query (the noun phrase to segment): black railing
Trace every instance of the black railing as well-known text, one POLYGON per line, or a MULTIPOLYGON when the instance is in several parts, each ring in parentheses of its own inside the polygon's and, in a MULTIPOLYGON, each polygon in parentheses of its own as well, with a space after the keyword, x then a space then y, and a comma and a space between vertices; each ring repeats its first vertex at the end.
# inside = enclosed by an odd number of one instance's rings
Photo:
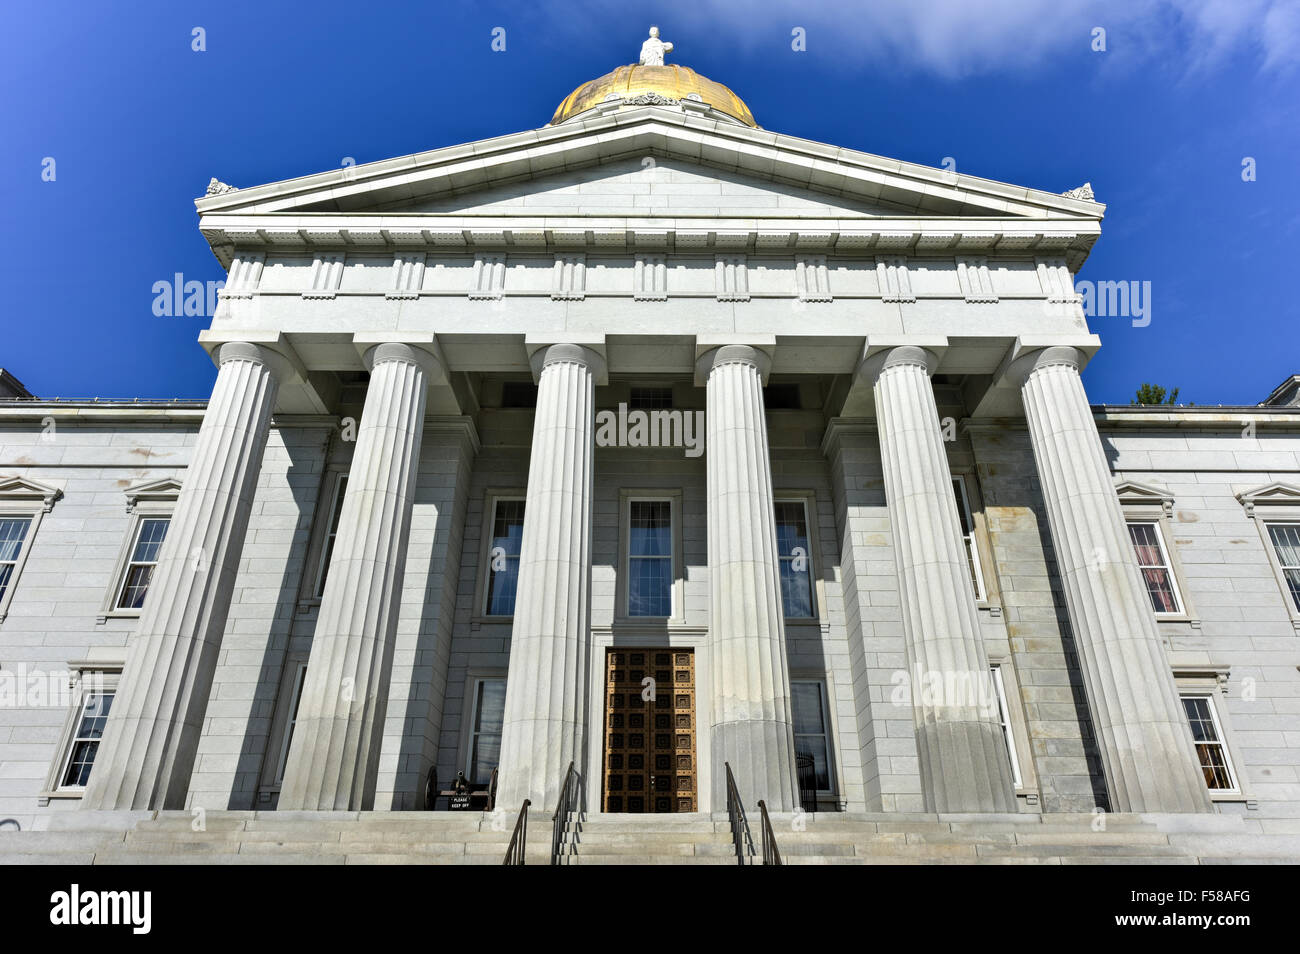
POLYGON ((582 813, 582 777, 576 770, 574 762, 570 761, 553 818, 553 832, 551 858, 551 865, 562 865, 569 833, 570 818, 575 812, 582 813))
POLYGON ((512 836, 509 843, 503 865, 524 865, 527 845, 527 824, 528 810, 531 803, 529 799, 524 799, 517 820, 512 836))
POLYGON ((727 809, 738 865, 744 865, 748 863, 747 859, 755 854, 751 834, 742 803, 729 763, 724 762, 727 794, 727 809))
POLYGON ((802 752, 796 752, 796 772, 798 781, 800 805, 805 812, 817 812, 817 777, 814 757, 810 753, 802 752))
POLYGON ((436 767, 431 767, 427 777, 424 795, 425 807, 425 811, 433 811, 436 806, 436 802, 439 795, 436 767))
POLYGON ((779 865, 783 864, 772 827, 767 807, 763 799, 757 803, 760 810, 762 826, 762 865, 779 865))

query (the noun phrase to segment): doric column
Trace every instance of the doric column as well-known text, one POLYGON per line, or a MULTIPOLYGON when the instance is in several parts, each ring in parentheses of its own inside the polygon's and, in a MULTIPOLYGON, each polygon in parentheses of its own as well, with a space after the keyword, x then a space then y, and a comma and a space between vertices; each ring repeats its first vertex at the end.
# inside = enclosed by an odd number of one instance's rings
POLYGON ((131 637, 122 681, 82 803, 85 809, 183 809, 222 639, 279 383, 292 374, 290 363, 272 350, 249 343, 226 343, 219 351, 219 370, 135 634, 131 637))
POLYGON ((870 357, 861 372, 873 381, 885 484, 898 571, 917 746, 926 809, 933 812, 1016 812, 1017 808, 1007 749, 1000 725, 998 705, 982 637, 930 375, 937 357, 923 348, 903 346, 870 357))
POLYGON ((372 348, 364 355, 371 375, 309 659, 278 808, 305 810, 358 810, 371 807, 375 789, 411 517, 429 381, 439 364, 430 353, 405 344, 385 343, 372 348))
POLYGON ((603 368, 603 358, 589 349, 575 344, 555 344, 534 356, 541 365, 529 468, 501 746, 498 805, 514 813, 524 798, 531 798, 535 808, 552 811, 570 760, 586 778, 591 556, 593 507, 594 381, 603 368))
POLYGON ((771 362, 767 355, 747 345, 727 345, 706 353, 697 368, 707 374, 707 545, 710 586, 710 663, 713 693, 711 737, 713 807, 725 805, 725 762, 730 764, 741 796, 748 806, 763 798, 773 811, 790 811, 797 805, 790 688, 785 646, 769 448, 761 381, 771 362))
POLYGON ((1120 504, 1079 373, 1080 355, 1074 348, 1050 347, 1021 358, 1012 371, 1022 382, 1022 396, 1053 541, 1105 773, 1113 811, 1150 812, 1209 811, 1211 806, 1148 597, 1138 571, 1120 504))

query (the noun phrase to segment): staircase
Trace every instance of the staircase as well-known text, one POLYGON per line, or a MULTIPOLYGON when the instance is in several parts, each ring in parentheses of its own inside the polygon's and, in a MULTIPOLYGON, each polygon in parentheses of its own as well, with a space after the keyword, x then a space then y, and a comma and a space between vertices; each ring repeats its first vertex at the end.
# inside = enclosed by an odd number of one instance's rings
MULTIPOLYGON (((515 820, 514 812, 207 812, 200 832, 190 812, 76 812, 52 816, 47 831, 0 830, 0 863, 121 864, 502 864, 515 820)), ((1098 818, 1089 814, 947 815, 861 813, 773 814, 770 818, 784 864, 1127 864, 1296 863, 1300 858, 1300 834, 1265 833, 1270 823, 1235 815, 1107 815, 1103 830, 1093 830, 1098 818)), ((570 821, 561 862, 568 864, 693 864, 734 866, 738 863, 726 813, 672 815, 598 815, 570 821)), ((531 866, 550 863, 552 830, 547 814, 530 827, 523 859, 531 866)))

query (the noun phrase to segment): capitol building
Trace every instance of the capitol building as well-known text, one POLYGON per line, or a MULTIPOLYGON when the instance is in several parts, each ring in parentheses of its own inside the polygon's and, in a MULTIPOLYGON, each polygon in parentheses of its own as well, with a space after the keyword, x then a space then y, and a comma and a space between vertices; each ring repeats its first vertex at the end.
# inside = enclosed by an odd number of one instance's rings
POLYGON ((238 859, 278 851, 288 860, 603 862, 1297 860, 1300 847, 1300 376, 1248 407, 1091 405, 1080 375, 1102 344, 1075 291, 1106 213, 1090 188, 1040 172, 1046 192, 788 136, 761 126, 737 92, 682 65, 654 30, 638 60, 574 89, 541 128, 269 184, 213 182, 197 202, 198 228, 228 276, 201 345, 219 370, 207 402, 41 401, 6 374, 0 409, 0 857, 81 863, 238 859))

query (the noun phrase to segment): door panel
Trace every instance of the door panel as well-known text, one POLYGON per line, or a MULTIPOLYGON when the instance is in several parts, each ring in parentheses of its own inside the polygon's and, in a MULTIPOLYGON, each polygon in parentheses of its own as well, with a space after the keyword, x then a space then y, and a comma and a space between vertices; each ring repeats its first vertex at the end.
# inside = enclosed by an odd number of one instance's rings
POLYGON ((696 812, 698 780, 695 750, 695 683, 694 654, 692 649, 612 649, 607 650, 605 680, 606 690, 603 804, 605 812, 696 812))

